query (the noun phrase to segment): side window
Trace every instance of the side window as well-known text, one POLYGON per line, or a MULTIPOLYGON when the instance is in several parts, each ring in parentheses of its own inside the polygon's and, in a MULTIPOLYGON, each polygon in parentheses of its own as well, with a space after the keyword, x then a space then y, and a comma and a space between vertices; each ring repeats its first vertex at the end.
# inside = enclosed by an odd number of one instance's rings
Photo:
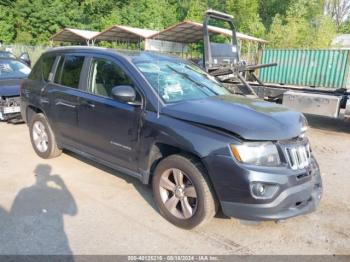
POLYGON ((50 80, 49 79, 49 74, 51 73, 53 64, 54 64, 56 57, 54 56, 47 56, 42 59, 42 67, 43 79, 46 81, 50 80))
POLYGON ((78 56, 68 55, 63 58, 62 56, 59 63, 59 64, 57 68, 55 78, 55 82, 72 88, 78 88, 79 86, 80 75, 83 65, 84 61, 84 57, 82 56, 78 56))
POLYGON ((32 80, 41 80, 41 72, 42 58, 37 61, 32 69, 30 74, 29 74, 28 78, 32 80))
POLYGON ((106 59, 94 58, 92 61, 91 66, 88 87, 88 91, 95 94, 108 97, 111 97, 112 88, 118 85, 129 85, 134 86, 131 80, 118 65, 106 59))

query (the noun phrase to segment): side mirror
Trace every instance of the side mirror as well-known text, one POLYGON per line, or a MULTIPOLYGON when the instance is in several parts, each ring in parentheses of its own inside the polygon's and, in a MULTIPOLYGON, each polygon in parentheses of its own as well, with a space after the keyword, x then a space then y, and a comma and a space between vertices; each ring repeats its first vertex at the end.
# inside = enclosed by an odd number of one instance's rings
POLYGON ((25 53, 22 53, 19 57, 20 60, 24 62, 24 63, 30 67, 31 67, 31 61, 28 53, 27 52, 23 52, 25 53))
POLYGON ((126 85, 119 85, 121 86, 117 86, 112 89, 112 97, 116 100, 120 101, 121 102, 132 104, 135 103, 136 95, 136 93, 133 87, 126 85))

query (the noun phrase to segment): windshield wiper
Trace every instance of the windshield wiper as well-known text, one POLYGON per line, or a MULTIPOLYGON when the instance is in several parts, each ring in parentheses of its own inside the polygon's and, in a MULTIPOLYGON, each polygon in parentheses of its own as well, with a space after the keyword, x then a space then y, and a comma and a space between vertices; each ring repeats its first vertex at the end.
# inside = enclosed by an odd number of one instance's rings
POLYGON ((206 85, 201 83, 199 83, 195 80, 188 74, 177 70, 171 66, 169 65, 166 66, 171 69, 173 71, 179 74, 192 82, 198 86, 202 88, 205 88, 211 92, 215 94, 213 95, 220 95, 212 89, 206 85))

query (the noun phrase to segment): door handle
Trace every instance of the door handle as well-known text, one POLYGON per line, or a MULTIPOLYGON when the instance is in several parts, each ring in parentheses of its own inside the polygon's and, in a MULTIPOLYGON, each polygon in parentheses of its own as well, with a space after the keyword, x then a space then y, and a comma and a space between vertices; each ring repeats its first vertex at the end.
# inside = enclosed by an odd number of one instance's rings
POLYGON ((93 108, 95 108, 95 104, 93 102, 85 100, 82 100, 80 104, 81 105, 93 108))
POLYGON ((62 101, 58 101, 57 103, 56 101, 56 106, 62 105, 63 106, 71 108, 75 108, 77 107, 73 104, 67 103, 62 101))

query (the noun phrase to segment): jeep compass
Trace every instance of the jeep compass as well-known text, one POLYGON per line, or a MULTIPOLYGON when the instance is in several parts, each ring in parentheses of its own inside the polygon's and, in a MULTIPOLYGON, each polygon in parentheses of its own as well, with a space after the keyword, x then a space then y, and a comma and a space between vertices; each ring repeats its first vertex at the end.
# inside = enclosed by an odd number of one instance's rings
POLYGON ((307 122, 302 114, 278 105, 233 94, 214 78, 192 63, 174 57, 148 52, 119 52, 110 49, 90 47, 66 47, 47 50, 37 62, 21 90, 21 113, 29 128, 31 142, 36 153, 44 159, 56 157, 65 149, 76 153, 134 177, 146 184, 152 184, 155 201, 162 216, 177 226, 190 229, 209 221, 220 208, 226 216, 255 221, 284 219, 311 212, 318 206, 322 192, 322 184, 318 165, 313 155, 306 134, 307 122))

